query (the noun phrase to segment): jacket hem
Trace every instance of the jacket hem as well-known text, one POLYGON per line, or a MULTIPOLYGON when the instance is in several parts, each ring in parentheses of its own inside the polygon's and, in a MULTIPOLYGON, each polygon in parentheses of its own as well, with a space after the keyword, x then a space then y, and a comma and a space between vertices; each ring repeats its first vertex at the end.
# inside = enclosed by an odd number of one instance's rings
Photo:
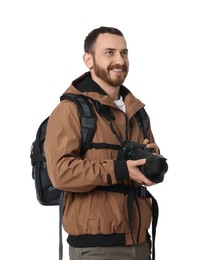
POLYGON ((83 235, 75 236, 69 235, 67 239, 68 244, 72 246, 73 247, 95 247, 118 246, 124 246, 126 243, 125 234, 121 234, 99 235, 90 235, 87 234, 83 235))

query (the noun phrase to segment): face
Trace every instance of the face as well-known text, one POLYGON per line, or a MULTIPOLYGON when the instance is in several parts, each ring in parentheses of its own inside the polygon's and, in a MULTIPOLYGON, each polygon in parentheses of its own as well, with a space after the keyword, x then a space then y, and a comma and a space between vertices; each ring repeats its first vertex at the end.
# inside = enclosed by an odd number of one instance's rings
POLYGON ((114 87, 122 85, 128 73, 129 66, 127 45, 124 37, 107 33, 103 34, 100 34, 94 46, 92 58, 92 64, 91 73, 94 80, 102 82, 114 87))

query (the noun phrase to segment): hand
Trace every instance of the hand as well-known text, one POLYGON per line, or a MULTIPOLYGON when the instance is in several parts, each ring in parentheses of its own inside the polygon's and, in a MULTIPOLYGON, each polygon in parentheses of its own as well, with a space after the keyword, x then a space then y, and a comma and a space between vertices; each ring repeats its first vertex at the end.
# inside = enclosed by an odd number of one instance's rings
POLYGON ((140 159, 138 160, 127 160, 127 165, 130 179, 138 183, 138 184, 142 184, 146 186, 150 186, 155 184, 150 180, 145 177, 139 169, 138 166, 142 165, 146 163, 146 159, 140 159))
POLYGON ((155 154, 159 154, 160 152, 158 147, 156 143, 149 143, 149 140, 147 139, 145 139, 143 143, 145 146, 146 144, 146 148, 151 149, 153 149, 155 154))

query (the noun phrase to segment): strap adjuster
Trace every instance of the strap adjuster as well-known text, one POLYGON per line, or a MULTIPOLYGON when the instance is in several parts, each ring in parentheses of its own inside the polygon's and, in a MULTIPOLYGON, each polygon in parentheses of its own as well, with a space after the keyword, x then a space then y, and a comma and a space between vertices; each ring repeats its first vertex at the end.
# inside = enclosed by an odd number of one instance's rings
POLYGON ((136 197, 141 198, 146 198, 147 196, 147 188, 143 186, 137 186, 136 188, 135 186, 134 192, 136 197))
POLYGON ((141 197, 145 198, 146 196, 146 194, 147 188, 143 186, 142 185, 140 191, 141 189, 141 195, 140 193, 141 197))

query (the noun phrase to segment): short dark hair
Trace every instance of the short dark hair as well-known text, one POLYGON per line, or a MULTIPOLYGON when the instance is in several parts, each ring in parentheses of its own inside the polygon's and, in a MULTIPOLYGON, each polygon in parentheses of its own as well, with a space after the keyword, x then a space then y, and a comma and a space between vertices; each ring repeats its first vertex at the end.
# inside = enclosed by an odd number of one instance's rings
POLYGON ((92 51, 93 46, 97 39, 100 34, 108 33, 116 35, 122 36, 124 37, 123 33, 118 29, 113 27, 108 27, 102 26, 100 27, 95 29, 90 32, 85 39, 84 44, 84 51, 87 53, 91 53, 92 51))

